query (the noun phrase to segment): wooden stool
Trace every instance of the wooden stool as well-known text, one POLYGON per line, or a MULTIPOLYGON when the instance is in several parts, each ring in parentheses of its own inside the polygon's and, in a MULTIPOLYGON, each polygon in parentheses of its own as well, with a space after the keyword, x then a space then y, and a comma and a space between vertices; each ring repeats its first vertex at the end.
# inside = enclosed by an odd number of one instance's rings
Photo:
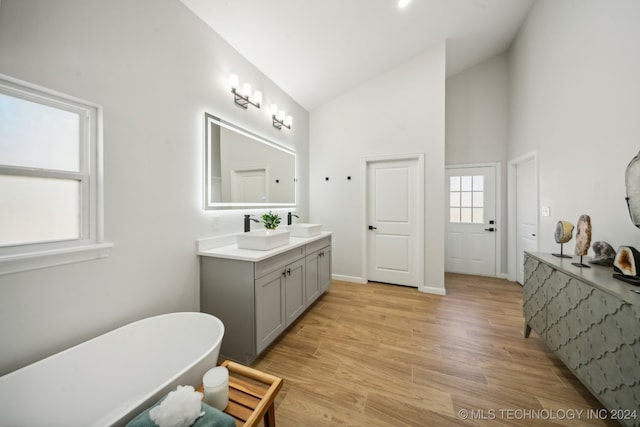
MULTIPOLYGON (((264 419, 264 427, 275 427, 275 409, 274 400, 282 385, 283 379, 231 361, 226 360, 220 365, 227 368, 229 372, 229 402, 224 412, 235 418, 237 427, 253 427, 258 425, 261 419, 264 419)), ((202 384, 196 391, 204 393, 202 384)))

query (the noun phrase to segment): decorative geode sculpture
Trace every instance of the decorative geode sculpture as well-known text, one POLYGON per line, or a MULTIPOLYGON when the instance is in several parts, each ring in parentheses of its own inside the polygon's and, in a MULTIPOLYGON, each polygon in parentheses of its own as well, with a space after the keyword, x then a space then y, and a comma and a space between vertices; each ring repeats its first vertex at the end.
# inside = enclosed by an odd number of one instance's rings
POLYGON ((575 252, 573 253, 577 256, 585 256, 588 254, 588 250, 590 246, 591 238, 591 231, 592 229, 589 215, 584 214, 579 217, 577 227, 575 252))
POLYGON ((588 262, 592 264, 610 267, 613 265, 616 253, 612 246, 608 243, 603 241, 596 241, 592 246, 595 256, 588 262))
POLYGON ((555 231, 554 235, 556 243, 564 244, 568 242, 572 239, 574 226, 570 222, 564 221, 559 221, 556 225, 555 231))
POLYGON ((640 252, 633 247, 627 246, 621 246, 618 251, 614 261, 614 270, 619 273, 623 274, 625 276, 632 276, 636 277, 640 271, 640 252))
POLYGON ((627 198, 626 198, 631 220, 636 227, 640 228, 640 151, 631 161, 627 167, 625 174, 625 181, 627 198))

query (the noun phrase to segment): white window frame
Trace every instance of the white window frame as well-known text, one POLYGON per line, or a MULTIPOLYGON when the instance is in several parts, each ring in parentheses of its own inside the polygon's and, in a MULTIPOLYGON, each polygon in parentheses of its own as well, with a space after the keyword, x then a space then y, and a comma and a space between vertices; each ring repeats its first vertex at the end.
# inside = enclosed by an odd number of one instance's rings
MULTIPOLYGON (((449 223, 462 225, 466 224, 475 225, 480 224, 484 224, 484 202, 482 206, 475 206, 473 199, 474 193, 483 193, 484 198, 484 183, 483 186, 483 190, 473 190, 473 179, 477 175, 455 175, 462 180, 463 177, 472 177, 472 189, 467 191, 463 191, 462 189, 455 191, 451 191, 451 183, 448 184, 449 192, 448 204, 449 212, 449 223), (471 206, 462 206, 462 193, 467 192, 471 193, 471 206), (471 222, 462 221, 462 208, 471 208, 471 222), (474 209, 479 209, 480 207, 483 211, 483 221, 478 222, 473 220, 474 214, 474 209), (458 206, 451 206, 451 193, 458 193, 460 197, 460 201, 458 206), (460 221, 451 221, 451 217, 450 210, 456 208, 460 214, 460 221)), ((450 179, 454 177, 455 176, 451 176, 450 179)))
POLYGON ((112 244, 104 242, 103 223, 102 106, 0 74, 0 93, 63 110, 78 113, 81 119, 79 172, 67 172, 44 169, 20 167, 0 164, 0 175, 71 179, 76 180, 80 183, 80 235, 77 239, 15 245, 0 247, 0 275, 100 258, 107 257, 112 244))

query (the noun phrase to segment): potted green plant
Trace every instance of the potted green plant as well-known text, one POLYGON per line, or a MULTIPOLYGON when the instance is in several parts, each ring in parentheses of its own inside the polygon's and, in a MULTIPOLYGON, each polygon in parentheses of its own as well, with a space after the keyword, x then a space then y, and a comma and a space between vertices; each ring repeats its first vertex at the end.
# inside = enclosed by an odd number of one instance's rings
POLYGON ((278 226, 280 224, 281 218, 279 215, 271 213, 273 211, 269 211, 269 212, 262 215, 262 220, 266 229, 269 230, 275 230, 278 226))

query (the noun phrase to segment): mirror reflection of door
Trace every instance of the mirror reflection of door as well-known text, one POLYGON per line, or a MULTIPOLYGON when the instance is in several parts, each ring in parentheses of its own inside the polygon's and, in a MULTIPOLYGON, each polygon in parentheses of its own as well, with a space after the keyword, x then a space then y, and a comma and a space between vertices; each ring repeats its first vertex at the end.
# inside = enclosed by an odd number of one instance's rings
POLYGON ((258 169, 238 170, 231 170, 231 201, 235 203, 262 203, 268 200, 266 170, 265 168, 256 168, 258 169))

